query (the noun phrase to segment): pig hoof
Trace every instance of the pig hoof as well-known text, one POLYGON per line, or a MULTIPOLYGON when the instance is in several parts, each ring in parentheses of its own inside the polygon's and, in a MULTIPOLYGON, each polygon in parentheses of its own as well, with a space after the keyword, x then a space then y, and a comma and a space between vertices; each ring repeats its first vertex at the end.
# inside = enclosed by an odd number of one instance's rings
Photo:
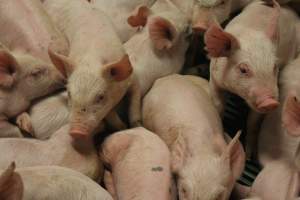
POLYGON ((26 132, 33 136, 34 136, 34 131, 33 127, 31 123, 30 117, 27 113, 23 113, 17 117, 16 122, 16 123, 21 130, 26 132))

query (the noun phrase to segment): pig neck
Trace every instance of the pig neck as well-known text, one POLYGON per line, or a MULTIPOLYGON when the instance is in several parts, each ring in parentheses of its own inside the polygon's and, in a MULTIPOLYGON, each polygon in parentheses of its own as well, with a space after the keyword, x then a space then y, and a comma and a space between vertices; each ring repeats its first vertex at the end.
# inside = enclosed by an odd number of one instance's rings
POLYGON ((190 156, 191 154, 191 159, 195 159, 194 157, 206 158, 213 157, 219 157, 220 155, 219 153, 221 149, 225 149, 226 147, 225 139, 223 144, 218 144, 213 141, 215 141, 215 137, 223 137, 215 134, 222 134, 221 132, 217 133, 211 129, 212 130, 206 130, 204 129, 202 130, 198 128, 197 129, 191 128, 184 128, 181 133, 185 141, 186 147, 186 151, 190 156))

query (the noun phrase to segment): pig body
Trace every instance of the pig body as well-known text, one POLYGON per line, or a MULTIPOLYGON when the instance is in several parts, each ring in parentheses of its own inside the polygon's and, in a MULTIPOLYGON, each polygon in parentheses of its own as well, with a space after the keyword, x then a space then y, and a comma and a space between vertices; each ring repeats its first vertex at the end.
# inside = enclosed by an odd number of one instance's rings
POLYGON ((294 137, 299 135, 299 131, 298 127, 300 126, 299 119, 300 114, 299 109, 299 104, 298 100, 300 97, 300 83, 298 78, 300 74, 299 66, 300 64, 300 57, 299 57, 285 67, 281 73, 280 78, 280 98, 281 106, 276 110, 265 117, 262 123, 261 129, 259 133, 258 148, 258 157, 260 162, 264 165, 271 161, 280 159, 284 159, 288 160, 293 163, 295 161, 297 166, 300 167, 299 162, 299 156, 297 152, 299 147, 300 141, 300 137, 294 137))
POLYGON ((68 123, 69 118, 68 99, 67 92, 61 92, 54 95, 55 96, 50 96, 40 100, 31 106, 28 112, 30 119, 32 127, 33 133, 29 133, 35 138, 44 140, 50 138, 53 133, 54 133, 64 125, 68 123))
POLYGON ((19 168, 15 171, 15 166, 13 163, 9 168, 1 172, 0 181, 1 179, 0 194, 1 199, 10 200, 45 200, 49 199, 54 200, 66 199, 79 200, 112 200, 112 198, 107 191, 106 191, 98 184, 81 173, 66 168, 55 166, 39 166, 35 167, 19 168))
POLYGON ((67 134, 69 130, 69 125, 65 125, 56 132, 50 139, 46 141, 42 141, 34 139, 16 138, 4 138, 0 140, 1 146, 0 144, 3 155, 0 161, 0 168, 4 169, 6 164, 15 161, 19 167, 29 167, 43 165, 56 165, 73 169, 82 173, 88 176, 93 179, 98 179, 101 173, 102 167, 96 152, 93 145, 83 147, 73 144, 73 140, 71 136, 67 134))
POLYGON ((212 25, 206 33, 205 38, 206 48, 211 58, 210 67, 210 86, 215 103, 221 113, 224 105, 224 91, 228 91, 236 94, 246 100, 247 104, 255 111, 261 113, 269 112, 275 109, 278 105, 278 95, 277 78, 279 69, 290 61, 295 58, 297 47, 295 40, 296 38, 296 24, 299 19, 295 13, 288 8, 279 8, 278 4, 274 2, 274 8, 271 8, 259 1, 255 1, 249 5, 236 17, 227 25, 224 31, 216 25, 212 25), (258 17, 257 20, 253 20, 253 16, 258 17))
MULTIPOLYGON (((47 53, 49 44, 52 48, 64 53, 68 50, 68 46, 67 42, 61 33, 57 31, 50 19, 42 7, 40 1, 17 1, 13 0, 11 1, 2 1, 0 4, 0 24, 3 29, 0 34, 1 48, 1 56, 0 61, 1 65, 0 86, 1 84, 0 94, 1 98, 0 105, 0 116, 1 120, 0 133, 0 137, 22 137, 21 131, 15 126, 6 121, 23 113, 29 106, 32 100, 50 93, 60 88, 64 87, 64 79, 51 63, 47 53)), ((27 120, 20 120, 22 123, 27 120)))
POLYGON ((94 133, 95 129, 103 119, 120 101, 132 84, 132 69, 131 64, 114 29, 109 19, 104 13, 93 7, 86 1, 78 0, 73 1, 63 0, 49 0, 44 3, 46 9, 60 30, 66 35, 69 40, 70 46, 70 53, 68 57, 52 52, 52 60, 60 64, 59 70, 68 78, 68 83, 67 88, 70 101, 70 134, 79 138, 89 136, 94 133))
POLYGON ((142 97, 146 94, 156 79, 175 73, 179 73, 184 64, 186 51, 188 47, 188 42, 187 38, 189 34, 189 26, 187 18, 184 15, 170 0, 159 0, 147 11, 150 13, 147 17, 147 22, 142 30, 138 31, 129 41, 125 43, 125 48, 132 64, 140 86, 142 97), (166 42, 168 45, 160 47, 156 45, 158 42, 157 35, 160 34, 160 43, 166 42), (164 35, 164 32, 169 32, 171 36, 164 35))
POLYGON ((110 168, 105 172, 107 173, 104 179, 105 184, 107 188, 113 188, 109 190, 115 192, 112 192, 115 199, 122 199, 126 200, 133 199, 163 199, 165 200, 170 199, 170 195, 169 190, 171 186, 170 155, 168 148, 162 140, 158 136, 143 128, 136 128, 116 133, 107 138, 103 144, 102 149, 102 157, 110 168))
POLYGON ((166 143, 171 151, 172 165, 172 170, 177 176, 177 183, 180 199, 227 199, 230 193, 234 183, 241 173, 244 165, 244 153, 242 148, 237 139, 232 140, 228 147, 223 135, 223 130, 220 118, 207 92, 208 88, 208 82, 200 78, 199 79, 181 76, 182 75, 172 75, 157 80, 150 91, 145 97, 143 101, 143 122, 146 127, 161 137, 166 143), (236 156, 235 159, 232 158, 233 152, 236 156))
POLYGON ((127 19, 134 11, 138 6, 142 5, 150 7, 153 5, 156 0, 119 0, 108 1, 104 0, 91 0, 90 2, 94 7, 103 11, 106 15, 110 17, 116 29, 118 35, 123 43, 127 41, 134 35, 137 30, 138 29, 131 26, 127 23, 127 19))

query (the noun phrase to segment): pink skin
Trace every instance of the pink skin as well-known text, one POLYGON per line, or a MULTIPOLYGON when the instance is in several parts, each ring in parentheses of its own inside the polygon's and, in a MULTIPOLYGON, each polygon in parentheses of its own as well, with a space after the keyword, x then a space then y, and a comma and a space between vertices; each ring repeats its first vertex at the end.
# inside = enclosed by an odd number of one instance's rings
POLYGON ((116 28, 116 31, 118 35, 123 43, 127 42, 136 32, 138 28, 139 27, 134 27, 130 26, 127 22, 127 18, 133 13, 136 8, 137 7, 141 5, 145 6, 150 7, 154 4, 156 0, 109 0, 111 1, 103 0, 90 0, 91 5, 92 5, 96 8, 102 11, 111 18, 112 21, 116 28))
POLYGON ((291 93, 286 97, 285 103, 283 108, 282 121, 284 128, 286 128, 288 133, 293 136, 299 136, 300 134, 300 104, 296 95, 291 93))
POLYGON ((106 170, 104 180, 106 187, 115 198, 115 199, 130 200, 152 200, 156 199, 165 200, 171 200, 170 192, 171 184, 170 159, 170 154, 168 148, 161 139, 151 132, 143 128, 135 128, 116 133, 107 138, 102 145, 101 156, 104 160, 104 161, 110 168, 106 170))
POLYGON ((177 176, 177 186, 180 200, 195 200, 199 199, 206 200, 223 200, 228 199, 235 181, 240 175, 244 166, 245 156, 243 149, 238 140, 239 134, 233 139, 225 140, 221 120, 218 113, 211 100, 207 81, 198 77, 192 76, 171 75, 157 80, 149 92, 143 99, 143 122, 144 126, 158 135, 168 146, 171 152, 171 166, 172 172, 177 176))
POLYGON ((59 70, 68 80, 67 86, 70 110, 70 134, 76 138, 85 138, 92 137, 98 126, 109 113, 113 111, 115 107, 122 99, 127 92, 130 92, 131 97, 129 108, 130 111, 137 111, 137 114, 133 112, 129 112, 131 125, 137 123, 140 111, 139 107, 140 99, 139 91, 132 88, 139 88, 135 85, 133 70, 128 55, 126 54, 121 42, 117 35, 109 18, 101 11, 91 6, 87 1, 77 0, 72 1, 66 0, 47 0, 44 4, 44 6, 58 27, 67 37, 70 43, 70 53, 67 57, 55 52, 51 52, 51 58, 59 70))
POLYGON ((218 25, 211 25, 205 35, 206 50, 211 58, 210 88, 215 104, 221 114, 223 111, 224 91, 229 91, 236 94, 244 99, 251 108, 257 112, 264 113, 274 110, 278 105, 278 70, 294 58, 296 54, 295 31, 295 26, 299 19, 293 11, 287 8, 280 8, 278 4, 274 2, 273 8, 265 5, 259 2, 253 2, 246 7, 243 11, 228 24, 224 30, 218 25), (253 21, 253 16, 259 16, 259 20, 253 21), (293 23, 285 23, 288 21, 293 21, 293 23))
POLYGON ((84 143, 75 142, 72 137, 68 134, 69 129, 69 125, 65 125, 55 132, 49 140, 42 141, 37 139, 15 138, 4 138, 0 140, 0 149, 3 153, 0 162, 0 168, 2 169, 6 167, 8 163, 15 161, 19 167, 29 167, 43 165, 55 165, 70 168, 76 171, 78 171, 95 180, 97 180, 102 174, 103 167, 92 141, 90 139, 84 143))
POLYGON ((1 170, 0 175, 0 196, 1 200, 22 200, 37 199, 41 200, 50 199, 57 199, 88 200, 112 200, 112 198, 107 191, 94 181, 82 174, 73 170, 66 168, 55 166, 43 166, 20 168, 16 169, 14 161, 6 170, 1 170))

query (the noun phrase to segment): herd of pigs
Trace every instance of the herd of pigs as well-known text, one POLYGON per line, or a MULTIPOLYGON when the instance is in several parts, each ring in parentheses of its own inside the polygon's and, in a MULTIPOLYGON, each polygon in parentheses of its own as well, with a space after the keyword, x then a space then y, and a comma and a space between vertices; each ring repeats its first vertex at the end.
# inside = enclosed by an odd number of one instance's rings
POLYGON ((222 0, 0 0, 0 7, 0 170, 0 200, 177 200, 225 200, 229 199, 292 200, 299 199, 300 183, 300 57, 300 20, 296 12, 297 2, 280 1, 222 0), (241 130, 232 138, 225 132, 222 123, 227 92, 233 93, 245 100, 251 109, 249 113, 245 151, 239 140, 241 130), (200 45, 196 48, 204 48, 210 61, 210 76, 209 81, 196 75, 180 75, 187 57, 186 52, 192 44, 191 36, 203 34, 205 48, 200 45), (263 167, 250 188, 237 182, 244 169, 246 157, 258 160, 263 167), (224 29, 220 24, 231 19, 224 29), (239 13, 234 17, 230 14, 239 13))

